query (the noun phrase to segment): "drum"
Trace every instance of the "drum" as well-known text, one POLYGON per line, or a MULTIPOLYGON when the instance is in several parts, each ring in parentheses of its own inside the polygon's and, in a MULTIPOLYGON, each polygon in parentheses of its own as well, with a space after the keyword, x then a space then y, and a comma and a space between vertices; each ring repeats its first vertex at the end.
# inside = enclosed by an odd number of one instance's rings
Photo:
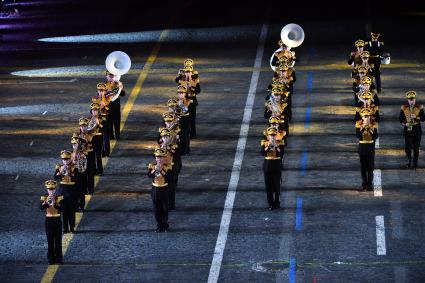
POLYGON ((389 53, 385 53, 381 58, 381 64, 390 64, 390 55, 389 53))

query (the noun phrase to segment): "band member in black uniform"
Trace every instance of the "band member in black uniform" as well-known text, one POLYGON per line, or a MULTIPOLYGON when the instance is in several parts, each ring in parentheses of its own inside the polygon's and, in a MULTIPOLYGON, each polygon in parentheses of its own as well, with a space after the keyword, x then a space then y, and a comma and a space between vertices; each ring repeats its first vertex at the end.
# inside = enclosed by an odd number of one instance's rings
POLYGON ((177 166, 176 168, 172 168, 177 170, 177 174, 175 174, 175 184, 176 190, 178 185, 178 176, 180 172, 182 167, 181 150, 180 151, 181 146, 180 139, 179 135, 181 131, 179 125, 178 119, 174 113, 170 112, 166 112, 162 114, 164 122, 164 127, 160 129, 158 140, 158 143, 161 144, 164 142, 169 142, 170 145, 173 145, 174 149, 173 157, 173 161, 177 166), (161 132, 164 128, 168 129, 170 134, 169 138, 164 138, 161 136, 161 132))
POLYGON ((188 98, 192 100, 194 106, 192 111, 190 115, 190 139, 196 138, 196 109, 198 105, 197 95, 201 92, 199 77, 199 73, 193 69, 193 65, 190 65, 188 60, 191 60, 192 64, 193 64, 193 60, 188 59, 184 61, 186 65, 185 65, 183 70, 179 70, 179 73, 175 80, 179 85, 185 86, 187 90, 187 94, 188 98))
POLYGON ((350 53, 350 57, 348 60, 348 64, 351 65, 355 66, 363 64, 362 63, 361 54, 364 50, 364 48, 365 42, 362 40, 357 40, 355 43, 356 48, 357 50, 350 53))
POLYGON ((277 140, 276 136, 278 132, 278 129, 274 127, 269 127, 266 131, 267 136, 267 140, 261 140, 261 153, 264 157, 263 170, 266 189, 267 195, 267 199, 269 206, 269 210, 276 209, 280 207, 280 187, 281 177, 282 163, 280 159, 284 158, 283 157, 283 146, 281 141, 277 140))
POLYGON ((87 127, 89 123, 90 119, 82 117, 79 120, 80 131, 78 136, 86 141, 84 152, 86 156, 87 160, 86 175, 87 173, 87 193, 91 196, 94 192, 94 176, 96 168, 95 157, 95 156, 92 143, 94 135, 88 133, 87 127))
POLYGON ((295 52, 290 50, 283 42, 282 40, 279 40, 278 44, 280 48, 274 52, 272 61, 271 65, 275 67, 278 67, 282 62, 287 61, 288 65, 293 66, 295 62, 294 62, 296 59, 295 52))
POLYGON ((380 121, 379 107, 374 104, 372 100, 372 95, 374 95, 370 92, 362 92, 359 97, 359 101, 364 104, 356 108, 355 118, 354 121, 356 122, 362 119, 360 114, 362 110, 362 109, 367 108, 370 110, 371 118, 372 122, 376 122, 376 127, 380 121))
POLYGON ((355 103, 355 107, 359 107, 363 106, 363 101, 361 100, 361 96, 368 95, 370 95, 371 99, 371 103, 372 101, 374 105, 378 106, 380 105, 380 101, 378 96, 376 92, 372 91, 368 91, 364 90, 366 91, 361 91, 355 94, 354 97, 355 103))
POLYGON ((71 152, 66 150, 62 150, 60 156, 62 160, 62 164, 56 165, 56 171, 55 169, 54 179, 60 181, 60 192, 63 197, 62 205, 63 221, 63 232, 65 233, 74 232, 75 224, 76 202, 76 186, 75 188, 77 173, 78 175, 77 169, 71 161, 71 152))
POLYGON ((290 92, 286 91, 282 88, 278 87, 274 87, 270 95, 266 101, 265 104, 264 119, 268 119, 271 117, 277 117, 281 118, 286 119, 289 121, 291 120, 291 116, 289 110, 287 102, 285 102, 289 93, 290 92))
POLYGON ((420 145, 422 132, 420 122, 425 121, 425 118, 423 106, 420 104, 416 103, 416 91, 409 91, 405 93, 408 100, 408 103, 402 106, 399 116, 399 120, 402 125, 404 129, 403 131, 405 140, 405 150, 408 161, 407 168, 412 168, 412 148, 413 150, 413 168, 416 169, 418 164, 419 152, 420 145))
POLYGON ((98 103, 91 103, 91 112, 92 116, 87 126, 87 131, 92 137, 92 144, 94 153, 95 161, 95 175, 103 175, 102 152, 103 148, 102 127, 101 118, 99 114, 100 106, 98 103))
POLYGON ((179 98, 178 102, 178 106, 182 111, 179 117, 180 117, 179 121, 181 130, 180 134, 181 146, 181 155, 190 155, 190 116, 193 112, 194 107, 193 101, 187 97, 187 90, 185 86, 180 85, 178 88, 178 94, 179 98))
POLYGON ((157 163, 150 163, 148 166, 148 175, 152 180, 152 188, 151 195, 153 203, 153 208, 157 225, 156 232, 163 232, 169 230, 168 218, 169 202, 169 194, 168 189, 169 181, 169 173, 171 170, 170 166, 164 165, 164 159, 166 155, 166 151, 160 148, 156 148, 154 151, 154 155, 157 163))
POLYGON ((355 93, 367 91, 371 91, 375 92, 376 90, 375 84, 372 81, 372 77, 365 75, 366 73, 361 69, 362 72, 353 80, 353 90, 355 93))
POLYGON ((88 187, 87 164, 87 158, 86 154, 89 154, 84 152, 83 148, 85 148, 87 142, 83 139, 79 137, 78 133, 75 133, 71 139, 71 143, 73 148, 73 151, 71 157, 71 161, 77 169, 76 183, 75 188, 76 186, 77 208, 76 206, 77 211, 84 211, 85 203, 85 195, 88 194, 88 187))
POLYGON ((41 197, 39 208, 45 211, 45 230, 47 238, 48 248, 47 256, 49 264, 61 264, 63 256, 62 253, 62 225, 60 212, 61 210, 61 204, 63 197, 59 195, 56 195, 56 188, 57 182, 53 180, 48 180, 45 182, 45 186, 47 189, 47 194, 41 197))
POLYGON ((121 111, 121 107, 120 98, 126 95, 123 85, 120 81, 121 76, 112 74, 108 71, 105 72, 106 77, 107 95, 109 101, 109 119, 110 139, 114 139, 119 140, 120 138, 121 111))
POLYGON ((355 126, 356 128, 356 135, 359 140, 358 155, 359 153, 362 179, 362 191, 370 190, 369 191, 373 190, 373 173, 374 169, 375 147, 375 141, 378 137, 378 133, 376 124, 371 118, 371 112, 369 108, 363 108, 360 112, 362 119, 356 122, 355 126))
POLYGON ((373 65, 375 81, 376 81, 376 85, 378 93, 382 92, 381 91, 381 77, 380 79, 381 72, 380 68, 381 64, 381 58, 384 52, 384 43, 377 40, 380 36, 380 34, 378 33, 371 32, 371 40, 365 44, 365 50, 369 52, 370 56, 369 62, 370 60, 371 65, 373 65))
POLYGON ((102 83, 97 83, 97 92, 98 90, 97 96, 92 99, 92 103, 98 103, 100 107, 99 113, 101 118, 100 121, 102 125, 101 132, 102 130, 102 141, 103 145, 102 156, 110 156, 110 136, 112 135, 110 125, 111 124, 110 120, 109 109, 110 99, 107 95, 107 91, 108 89, 106 84, 102 83))

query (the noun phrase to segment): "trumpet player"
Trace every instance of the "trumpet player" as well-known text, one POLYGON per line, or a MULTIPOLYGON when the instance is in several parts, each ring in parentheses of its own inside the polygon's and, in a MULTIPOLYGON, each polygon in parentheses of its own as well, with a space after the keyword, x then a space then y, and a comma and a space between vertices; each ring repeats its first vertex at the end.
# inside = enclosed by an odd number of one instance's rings
POLYGON ((102 143, 103 145, 102 156, 110 156, 110 138, 111 134, 110 121, 109 108, 110 100, 109 102, 110 97, 107 96, 107 91, 108 89, 106 84, 102 83, 97 83, 97 89, 98 93, 96 98, 92 99, 92 103, 98 103, 100 107, 99 112, 101 118, 100 121, 102 125, 102 143))
POLYGON ((271 117, 278 117, 288 119, 289 122, 291 118, 289 110, 286 100, 289 93, 282 88, 278 87, 274 87, 270 95, 266 101, 265 104, 264 119, 268 119, 271 117), (281 97, 283 96, 284 98, 281 97))
POLYGON ((71 142, 73 149, 71 156, 71 161, 77 169, 76 184, 76 200, 77 206, 76 211, 84 211, 85 203, 85 195, 88 194, 88 187, 87 164, 87 158, 86 154, 83 149, 86 143, 83 139, 79 137, 78 133, 74 133, 71 139, 71 142))
POLYGON ((193 101, 187 95, 187 87, 180 85, 177 90, 179 99, 178 102, 178 106, 182 111, 179 117, 180 117, 179 121, 181 129, 180 137, 181 143, 181 155, 190 155, 190 132, 191 128, 190 123, 190 115, 192 115, 195 107, 193 101))
POLYGON ((102 128, 103 126, 101 122, 101 118, 99 114, 100 108, 99 103, 92 103, 90 107, 91 107, 91 117, 87 125, 87 133, 92 135, 92 143, 94 155, 95 162, 95 166, 94 171, 95 175, 102 175, 103 173, 102 155, 103 145, 102 128))
POLYGON ((355 107, 362 107, 364 103, 364 102, 362 99, 362 97, 370 95, 371 103, 372 101, 374 105, 378 106, 380 105, 380 101, 378 96, 376 92, 364 90, 365 91, 360 91, 358 92, 354 95, 355 107))
POLYGON ((356 40, 354 44, 356 48, 356 50, 351 52, 348 60, 348 64, 350 65, 357 66, 362 64, 362 61, 361 54, 364 50, 364 48, 365 42, 362 40, 356 40))
POLYGON ((278 129, 274 127, 270 127, 266 129, 266 135, 267 139, 261 141, 261 153, 264 157, 263 169, 265 185, 266 189, 268 205, 268 209, 271 210, 280 208, 280 188, 282 165, 283 164, 281 160, 283 157, 283 146, 282 142, 276 139, 278 133, 278 129))
POLYGON ((71 161, 71 152, 66 150, 61 150, 60 156, 62 160, 62 164, 57 164, 55 170, 54 179, 60 181, 60 192, 63 196, 62 206, 63 218, 63 233, 74 233, 75 223, 76 201, 76 186, 75 188, 77 173, 77 169, 71 161))
POLYGON ((373 173, 374 169, 375 147, 375 141, 378 137, 377 125, 376 124, 371 117, 372 115, 370 108, 363 108, 360 112, 361 120, 357 121, 355 125, 357 138, 359 139, 358 152, 360 158, 360 162, 362 181, 362 190, 364 191, 368 190, 369 191, 373 190, 373 173))
POLYGON ((425 121, 425 117, 423 107, 421 104, 416 103, 416 91, 408 91, 405 95, 407 99, 407 104, 402 105, 399 116, 399 120, 403 128, 403 132, 405 140, 405 151, 407 158, 408 162, 406 168, 412 168, 412 148, 413 150, 413 169, 417 169, 419 155, 419 151, 421 140, 422 131, 421 130, 421 122, 425 121))
POLYGON ((187 59, 185 62, 184 70, 180 70, 178 75, 176 78, 176 82, 180 85, 185 86, 187 90, 187 95, 189 99, 193 100, 193 104, 194 106, 190 116, 190 139, 196 138, 196 109, 198 105, 197 95, 201 92, 199 77, 199 73, 193 69, 193 60, 187 59))
POLYGON ((60 195, 56 195, 56 188, 57 182, 54 180, 48 180, 44 183, 47 190, 47 194, 41 196, 40 205, 40 210, 45 211, 45 229, 47 240, 48 245, 48 249, 47 256, 49 264, 61 264, 63 256, 62 253, 62 225, 60 211, 61 213, 61 203, 64 198, 60 195))
POLYGON ((92 143, 94 135, 90 134, 87 129, 90 120, 87 118, 83 117, 79 119, 79 128, 80 126, 78 137, 79 137, 86 141, 84 151, 86 155, 87 163, 86 171, 87 175, 87 190, 88 194, 92 195, 94 192, 94 175, 96 167, 95 161, 95 157, 92 143))
POLYGON ((353 81, 353 91, 356 93, 366 91, 375 91, 376 89, 375 85, 372 80, 372 77, 366 75, 366 73, 363 69, 359 74, 359 75, 354 78, 353 81))
POLYGON ((380 69, 381 63, 381 58, 384 52, 384 43, 378 40, 380 36, 380 34, 375 32, 371 32, 371 39, 365 45, 365 50, 369 52, 370 56, 370 60, 374 70, 376 84, 378 93, 382 92, 381 91, 381 79, 380 77, 381 73, 380 69))
POLYGON ((122 76, 112 74, 108 71, 105 71, 106 81, 105 85, 107 86, 107 96, 109 101, 109 119, 110 139, 114 139, 119 140, 120 138, 121 111, 121 107, 120 98, 121 97, 125 96, 126 92, 125 91, 122 83, 120 80, 122 76))
POLYGON ((169 204, 169 195, 168 188, 170 180, 170 173, 171 169, 170 166, 165 164, 166 150, 159 148, 154 149, 154 154, 156 162, 154 163, 149 163, 148 168, 148 175, 152 180, 152 189, 151 194, 155 219, 157 223, 157 227, 155 232, 164 232, 169 230, 168 218, 169 204))

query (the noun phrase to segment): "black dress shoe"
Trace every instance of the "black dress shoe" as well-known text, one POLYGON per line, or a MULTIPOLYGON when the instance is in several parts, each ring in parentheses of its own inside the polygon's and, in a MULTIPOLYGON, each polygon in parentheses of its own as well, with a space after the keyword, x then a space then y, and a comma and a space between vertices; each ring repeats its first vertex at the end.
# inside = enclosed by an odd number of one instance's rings
POLYGON ((273 210, 274 208, 271 204, 268 208, 268 210, 273 210))

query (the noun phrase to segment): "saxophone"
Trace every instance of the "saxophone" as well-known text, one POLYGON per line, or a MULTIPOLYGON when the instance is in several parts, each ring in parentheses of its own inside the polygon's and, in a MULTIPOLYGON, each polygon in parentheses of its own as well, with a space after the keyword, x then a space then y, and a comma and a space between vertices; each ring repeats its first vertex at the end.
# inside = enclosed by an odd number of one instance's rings
POLYGON ((409 131, 409 132, 413 130, 413 124, 414 120, 411 117, 413 110, 413 106, 410 106, 409 104, 409 114, 407 118, 406 116, 407 124, 407 131, 409 131))
POLYGON ((87 167, 87 159, 85 155, 80 152, 77 152, 75 155, 75 163, 79 172, 80 173, 84 173, 86 171, 87 167))

